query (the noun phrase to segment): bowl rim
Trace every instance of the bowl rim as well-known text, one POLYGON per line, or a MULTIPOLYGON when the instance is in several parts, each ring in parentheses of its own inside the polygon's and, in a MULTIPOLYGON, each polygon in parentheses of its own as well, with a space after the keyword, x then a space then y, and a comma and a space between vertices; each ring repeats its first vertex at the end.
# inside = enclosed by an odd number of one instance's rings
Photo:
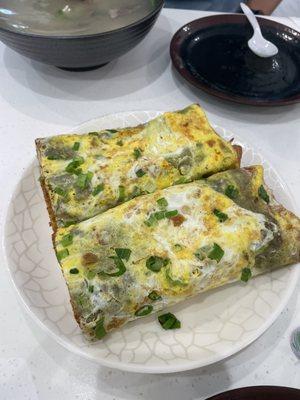
POLYGON ((113 34, 121 32, 125 30, 130 29, 144 22, 154 16, 161 11, 164 5, 165 0, 158 0, 158 6, 153 10, 142 18, 128 25, 115 29, 109 31, 90 34, 72 35, 47 35, 30 32, 24 32, 0 25, 0 33, 3 32, 19 36, 32 38, 36 38, 48 40, 78 40, 82 39, 104 37, 113 34))

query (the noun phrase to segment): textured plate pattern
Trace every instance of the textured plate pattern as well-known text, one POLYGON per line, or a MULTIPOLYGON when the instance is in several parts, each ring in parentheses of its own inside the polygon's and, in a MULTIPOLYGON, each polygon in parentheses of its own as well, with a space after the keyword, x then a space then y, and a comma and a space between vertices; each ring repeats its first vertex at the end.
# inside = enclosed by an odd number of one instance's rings
MULTIPOLYGON (((248 284, 238 283, 201 295, 176 306, 175 313, 182 322, 183 329, 176 331, 162 331, 153 315, 149 317, 129 324, 122 329, 108 336, 102 343, 90 344, 85 341, 74 319, 69 300, 69 295, 52 247, 48 216, 38 180, 39 170, 35 160, 26 170, 13 196, 7 220, 5 243, 8 263, 13 281, 25 307, 37 322, 62 345, 74 352, 105 365, 126 370, 145 372, 168 372, 185 370, 206 365, 224 358, 238 351, 249 344, 265 331, 280 313, 292 292, 298 273, 295 267, 286 268, 252 280, 248 284)), ((158 115, 158 112, 140 112, 124 113, 107 116, 87 122, 72 130, 80 133, 107 128, 123 127, 144 122, 158 115)), ((288 208, 293 209, 288 191, 270 165, 263 161, 262 157, 244 144, 243 165, 259 163, 264 165, 268 184, 272 187, 278 199, 284 203, 288 208)), ((228 139, 234 137, 223 128, 215 127, 219 134, 228 139)))

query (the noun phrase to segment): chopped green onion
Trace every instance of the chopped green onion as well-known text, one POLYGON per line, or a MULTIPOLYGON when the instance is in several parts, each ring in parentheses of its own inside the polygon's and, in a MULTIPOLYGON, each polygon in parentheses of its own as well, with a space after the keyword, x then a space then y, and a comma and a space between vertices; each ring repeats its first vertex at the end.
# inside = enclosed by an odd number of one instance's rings
POLYGON ((94 292, 94 286, 92 285, 91 284, 88 288, 89 292, 92 293, 94 292))
POLYGON ((142 150, 139 148, 135 148, 133 153, 134 157, 136 160, 142 156, 142 150))
POLYGON ((165 259, 158 256, 152 256, 148 258, 146 262, 146 267, 153 272, 158 272, 160 271, 162 267, 166 266, 169 262, 169 259, 165 259))
POLYGON ((174 183, 175 185, 182 184, 186 183, 187 181, 187 179, 183 177, 180 178, 176 181, 174 183))
POLYGON ((170 313, 165 313, 167 314, 160 315, 158 318, 159 322, 163 329, 168 330, 181 328, 181 322, 176 318, 174 314, 170 313))
POLYGON ((63 247, 66 247, 72 244, 73 242, 73 236, 70 232, 70 234, 65 235, 62 239, 60 243, 61 243, 63 247))
POLYGON ((121 185, 119 187, 119 191, 118 202, 123 202, 125 199, 125 187, 121 185))
POLYGON ((157 222, 156 218, 155 218, 154 214, 151 214, 149 218, 148 219, 144 221, 145 225, 148 225, 146 226, 150 227, 156 224, 157 222))
POLYGON ((165 213, 165 217, 167 218, 171 218, 177 215, 178 215, 178 210, 173 210, 171 211, 166 211, 165 213))
POLYGON ((159 211, 152 213, 146 221, 144 221, 145 224, 150 227, 156 224, 156 222, 165 218, 171 218, 179 214, 177 210, 173 210, 171 211, 159 211))
POLYGON ((95 335, 97 339, 101 339, 106 335, 106 331, 104 327, 104 319, 103 319, 101 320, 97 323, 97 324, 95 328, 95 335))
POLYGON ((67 192, 63 189, 59 187, 56 187, 54 190, 55 193, 61 196, 65 197, 67 194, 67 192))
POLYGON ((86 184, 86 175, 81 173, 81 174, 78 175, 78 178, 76 182, 77 186, 81 188, 82 189, 84 189, 86 184))
POLYGON ((98 194, 104 190, 104 184, 102 183, 98 185, 94 188, 94 189, 92 193, 93 196, 97 196, 98 194))
POLYGON ((123 141, 121 140, 119 140, 115 143, 119 146, 123 146, 123 141))
POLYGON ((93 173, 89 171, 85 174, 82 174, 82 173, 78 175, 78 177, 76 181, 76 185, 81 189, 86 189, 91 181, 93 176, 93 173))
POLYGON ((266 202, 268 205, 270 201, 270 200, 269 196, 265 189, 263 185, 261 185, 258 190, 258 194, 260 198, 266 202))
POLYGON ((228 215, 224 213, 217 209, 214 209, 213 211, 214 215, 218 218, 220 222, 224 222, 225 221, 228 219, 228 215))
POLYGON ((74 174, 78 176, 81 174, 82 174, 82 168, 78 168, 74 170, 73 173, 74 174))
POLYGON ((104 131, 111 133, 117 133, 118 131, 119 130, 111 129, 107 129, 104 131))
POLYGON ((141 177, 145 175, 146 173, 141 169, 140 169, 136 171, 136 175, 137 177, 141 177))
POLYGON ((158 204, 160 208, 166 208, 168 205, 168 203, 166 199, 165 198, 161 198, 157 200, 157 204, 158 204))
POLYGON ((49 160, 57 160, 61 159, 61 157, 57 155, 48 155, 47 158, 49 160))
POLYGON ((76 268, 72 268, 72 270, 71 268, 69 272, 71 273, 69 274, 78 274, 79 272, 80 271, 76 268))
POLYGON ((233 199, 237 198, 237 197, 239 193, 238 189, 233 185, 228 185, 225 190, 225 195, 230 198, 233 199))
POLYGON ((162 297, 155 291, 153 291, 149 293, 148 298, 154 301, 157 301, 162 299, 162 297))
POLYGON ((158 221, 159 220, 161 220, 165 218, 165 212, 163 211, 160 211, 156 212, 152 214, 154 218, 158 221))
POLYGON ((172 326, 171 329, 180 329, 181 327, 181 323, 177 318, 175 322, 172 326))
POLYGON ((91 280, 98 274, 94 271, 89 270, 89 271, 86 272, 86 275, 87 279, 91 280))
POLYGON ((99 134, 98 132, 89 132, 88 135, 95 136, 97 136, 98 138, 99 134))
POLYGON ((208 253, 208 257, 211 259, 216 260, 218 263, 221 260, 224 255, 224 251, 223 250, 218 244, 214 243, 212 250, 208 253))
POLYGON ((69 221, 65 222, 63 226, 66 227, 68 227, 72 225, 76 224, 77 221, 69 221))
POLYGON ((62 250, 57 252, 57 257, 59 261, 60 261, 65 258, 69 255, 69 253, 68 249, 64 249, 62 250))
POLYGON ((78 157, 74 157, 72 161, 68 164, 66 168, 65 167, 66 172, 71 173, 75 173, 78 167, 84 163, 84 158, 80 156, 76 156, 78 157))
POLYGON ((248 280, 252 277, 252 273, 250 268, 243 268, 242 272, 241 277, 240 279, 244 282, 248 282, 248 280))
POLYGON ((115 264, 117 268, 117 271, 115 272, 110 272, 112 273, 105 272, 104 274, 111 277, 117 277, 122 275, 126 272, 126 268, 123 262, 119 257, 115 256, 112 256, 109 258, 113 259, 115 264))
POLYGON ((153 311, 153 306, 151 305, 146 305, 142 307, 135 312, 135 315, 139 317, 141 316, 145 316, 149 314, 153 311))
POLYGON ((171 267, 167 267, 165 272, 166 276, 166 277, 172 284, 173 285, 179 286, 183 287, 188 285, 187 280, 182 277, 177 277, 172 274, 172 269, 171 267))
POLYGON ((75 142, 73 146, 73 149, 74 151, 78 151, 80 147, 80 143, 79 142, 75 142))
POLYGON ((131 197, 134 198, 141 195, 142 193, 141 187, 140 189, 138 186, 134 186, 133 191, 131 197))
POLYGON ((131 250, 127 248, 116 248, 115 251, 117 255, 120 259, 123 259, 127 261, 129 260, 131 254, 131 250))

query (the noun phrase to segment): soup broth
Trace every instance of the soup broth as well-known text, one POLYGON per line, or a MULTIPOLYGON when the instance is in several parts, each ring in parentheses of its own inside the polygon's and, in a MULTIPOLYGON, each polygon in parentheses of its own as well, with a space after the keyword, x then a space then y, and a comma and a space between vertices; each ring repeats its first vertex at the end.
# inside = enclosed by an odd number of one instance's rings
POLYGON ((111 31, 128 25, 134 23, 143 18, 156 8, 161 1, 159 0, 55 0, 2 0, 0 3, 0 25, 5 25, 16 30, 21 30, 25 32, 46 35, 71 35, 92 34, 111 31))

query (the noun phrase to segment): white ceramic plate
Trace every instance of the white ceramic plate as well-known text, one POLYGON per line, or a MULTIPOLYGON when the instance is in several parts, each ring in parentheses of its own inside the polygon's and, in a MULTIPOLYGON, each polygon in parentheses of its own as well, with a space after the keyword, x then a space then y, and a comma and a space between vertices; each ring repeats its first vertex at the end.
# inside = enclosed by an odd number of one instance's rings
MULTIPOLYGON (((292 293, 297 279, 299 268, 288 267, 254 279, 247 284, 237 283, 196 297, 172 308, 182 323, 182 329, 174 331, 165 331, 160 328, 155 315, 129 324, 120 330, 110 334, 102 343, 90 344, 85 341, 73 316, 66 285, 63 278, 52 247, 48 216, 38 180, 39 174, 37 162, 35 160, 26 170, 13 195, 7 219, 5 242, 8 266, 15 286, 26 308, 37 323, 62 345, 71 351, 110 367, 131 371, 149 373, 164 373, 187 370, 207 365, 225 358, 244 348, 260 336, 275 320, 283 309, 292 293)), ((160 113, 152 111, 147 112, 139 111, 110 115, 87 122, 73 129, 73 132, 81 133, 103 129, 123 127, 145 122, 160 113)), ((258 152, 250 149, 246 143, 241 143, 234 135, 236 141, 244 147, 243 165, 260 163, 264 165, 267 182, 274 191, 277 199, 290 209, 294 209, 289 191, 276 173, 258 152)), ((215 127, 219 134, 228 139, 234 137, 224 129, 215 127)))

